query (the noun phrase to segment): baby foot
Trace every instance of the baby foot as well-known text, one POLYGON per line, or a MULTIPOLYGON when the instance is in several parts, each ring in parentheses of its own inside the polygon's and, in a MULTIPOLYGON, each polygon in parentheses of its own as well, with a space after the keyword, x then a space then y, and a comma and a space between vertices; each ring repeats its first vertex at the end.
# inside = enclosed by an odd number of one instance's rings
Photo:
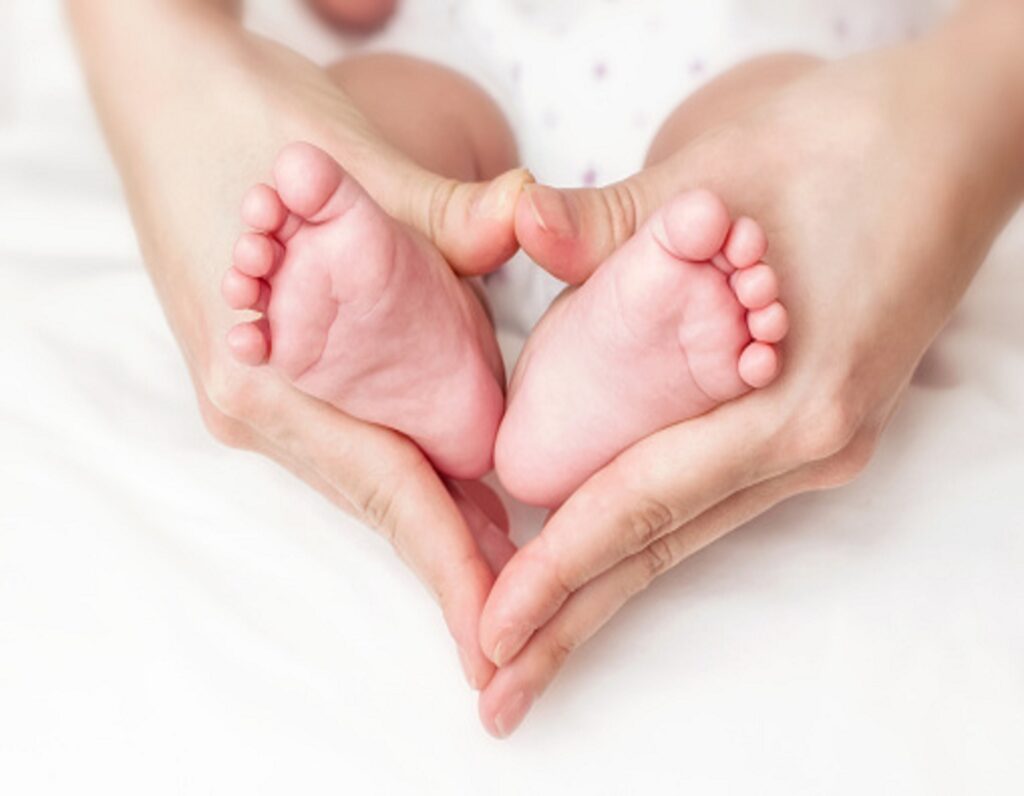
POLYGON ((488 318, 469 285, 456 277, 437 250, 418 234, 389 217, 329 155, 308 143, 292 143, 279 154, 273 170, 275 188, 256 184, 243 199, 242 219, 253 230, 240 236, 221 290, 230 307, 263 313, 262 319, 237 325, 228 335, 228 347, 236 359, 250 366, 268 364, 301 390, 361 419, 393 428, 413 439, 442 472, 457 478, 475 479, 490 469, 494 438, 503 408, 501 359, 488 318))
POLYGON ((551 507, 559 505, 587 478, 635 442, 660 429, 704 413, 755 388, 767 386, 776 376, 780 363, 774 345, 788 333, 787 313, 778 300, 776 273, 761 261, 768 245, 760 225, 744 217, 733 223, 720 199, 705 190, 681 194, 658 211, 631 239, 609 257, 583 286, 555 303, 533 332, 512 378, 506 415, 499 430, 495 454, 498 476, 511 494, 526 502, 551 507))

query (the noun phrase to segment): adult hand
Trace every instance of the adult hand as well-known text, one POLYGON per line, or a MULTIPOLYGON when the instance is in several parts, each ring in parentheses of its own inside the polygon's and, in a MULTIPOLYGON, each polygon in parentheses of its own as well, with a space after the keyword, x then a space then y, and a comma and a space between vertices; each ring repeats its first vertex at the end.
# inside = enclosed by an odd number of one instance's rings
POLYGON ((1024 123, 1024 57, 1012 35, 1024 19, 1020 3, 973 3, 930 40, 814 69, 642 174, 608 189, 568 192, 530 187, 522 199, 516 228, 527 253, 567 281, 581 281, 658 206, 681 189, 702 186, 718 191, 734 213, 754 216, 766 227, 771 243, 768 259, 778 273, 793 325, 784 350, 784 373, 775 385, 640 441, 591 478, 550 517, 540 535, 520 550, 502 571, 485 606, 480 633, 485 652, 501 668, 480 697, 481 718, 493 734, 508 735, 570 655, 635 594, 683 559, 791 495, 847 483, 864 469, 922 354, 951 314, 991 243, 1019 201, 1024 123))
POLYGON ((472 685, 482 687, 494 671, 482 653, 477 637, 479 615, 497 569, 512 552, 497 508, 478 487, 444 484, 418 449, 400 434, 358 421, 294 389, 268 369, 239 367, 226 352, 225 335, 235 320, 217 295, 238 232, 238 208, 247 187, 264 177, 278 150, 291 140, 311 140, 328 151, 359 180, 390 213, 430 238, 456 268, 467 275, 499 266, 516 248, 511 216, 526 173, 513 172, 489 184, 463 184, 428 173, 386 145, 321 68, 283 48, 243 32, 227 1, 169 3, 153 0, 127 4, 106 0, 68 3, 96 103, 124 181, 144 256, 169 320, 186 357, 205 424, 220 441, 272 457, 340 506, 382 532, 437 596, 472 685))

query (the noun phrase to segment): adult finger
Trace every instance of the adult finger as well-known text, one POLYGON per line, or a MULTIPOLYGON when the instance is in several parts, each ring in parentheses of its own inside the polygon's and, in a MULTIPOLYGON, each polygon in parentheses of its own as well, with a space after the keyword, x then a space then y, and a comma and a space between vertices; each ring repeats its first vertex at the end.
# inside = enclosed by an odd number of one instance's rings
POLYGON ((696 174, 692 175, 673 166, 659 164, 647 168, 620 182, 598 188, 558 189, 540 184, 525 184, 515 214, 516 237, 525 252, 540 265, 558 278, 571 284, 579 284, 586 280, 601 263, 632 236, 652 212, 678 192, 701 184, 696 174))
POLYGON ((261 434, 285 460, 299 463, 353 509, 355 514, 390 540, 398 555, 420 576, 437 598, 472 687, 479 688, 488 682, 495 668, 481 652, 478 634, 480 612, 494 579, 492 572, 449 491, 416 445, 396 432, 359 421, 322 402, 305 395, 283 381, 261 378, 259 390, 222 391, 214 402, 227 416, 239 418, 261 434))
POLYGON ((500 572, 515 553, 516 548, 509 537, 508 518, 498 496, 486 486, 478 482, 454 482, 449 484, 449 490, 476 541, 477 545, 495 576, 500 572))
POLYGON ((485 654, 500 667, 514 657, 532 633, 552 616, 572 592, 625 558, 645 549, 671 531, 742 488, 780 473, 785 468, 772 452, 770 428, 777 409, 755 396, 721 407, 713 413, 664 430, 638 443, 585 483, 548 521, 541 533, 516 554, 501 573, 483 610, 480 635, 485 654))
POLYGON ((508 260, 518 248, 514 225, 514 219, 520 194, 524 186, 532 183, 534 178, 527 169, 515 168, 484 182, 462 182, 442 177, 419 167, 405 163, 405 159, 398 154, 382 167, 377 159, 355 162, 336 153, 372 197, 391 215, 420 232, 434 244, 457 273, 464 276, 473 276, 491 272, 508 260))
POLYGON ((506 737, 518 726, 535 700, 553 680, 571 653, 595 634, 629 599, 670 568, 781 501, 814 485, 807 469, 801 468, 738 492, 643 550, 625 559, 574 593, 548 623, 534 634, 519 655, 498 671, 480 697, 479 708, 481 720, 489 732, 498 737, 506 737))

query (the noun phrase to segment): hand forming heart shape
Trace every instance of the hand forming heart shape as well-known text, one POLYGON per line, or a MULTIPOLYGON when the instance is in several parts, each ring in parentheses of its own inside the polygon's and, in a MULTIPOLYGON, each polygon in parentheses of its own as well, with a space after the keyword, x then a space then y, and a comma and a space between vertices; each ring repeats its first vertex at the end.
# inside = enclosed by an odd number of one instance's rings
MULTIPOLYGON (((528 183, 528 174, 514 170, 494 182, 468 183, 434 175, 473 175, 462 145, 438 164, 427 151, 401 153, 365 121, 386 127, 380 96, 360 94, 359 65, 334 77, 290 52, 188 8, 143 10, 130 25, 115 12, 73 9, 85 57, 136 215, 140 239, 171 324, 185 349, 205 419, 219 440, 270 455, 340 505, 382 531, 437 595, 472 684, 481 688, 481 717, 495 735, 511 733, 572 650, 592 635, 627 599, 682 559, 792 494, 845 483, 863 469, 921 354, 945 322, 1021 194, 1022 106, 1024 68, 1012 32, 1019 23, 1019 3, 975 2, 926 40, 827 65, 795 56, 756 61, 720 78, 679 107, 655 142, 645 171, 608 188, 561 192, 528 183), (572 284, 582 283, 679 194, 690 189, 712 190, 733 216, 758 219, 794 325, 784 348, 784 374, 771 386, 644 437, 591 476, 560 504, 537 537, 514 554, 492 496, 471 485, 443 483, 419 448, 397 432, 350 417, 265 370, 238 366, 220 343, 232 319, 216 295, 218 263, 234 237, 222 222, 258 169, 294 140, 313 140, 345 168, 388 215, 417 232, 462 276, 487 271, 504 261, 518 243, 541 265, 572 284), (203 47, 210 59, 164 68, 185 47, 203 47), (161 42, 130 33, 131 24, 160 27, 161 42), (125 82, 141 68, 151 80, 125 82)), ((251 239, 225 292, 236 306, 261 309, 266 298, 259 283, 276 265, 279 252, 251 239)), ((302 234, 298 220, 258 197, 250 202, 246 221, 260 229, 302 234)), ((252 327, 232 344, 240 358, 261 362, 273 330, 252 327)), ((467 327, 481 322, 465 290, 443 288, 467 327)), ((480 386, 496 366, 487 343, 478 341, 479 366, 465 383, 480 386)), ((451 465, 472 475, 478 459, 451 465)), ((491 177, 512 164, 495 161, 486 170, 491 177)), ((334 385, 318 379, 313 390, 329 393, 334 385)), ((388 309, 369 301, 364 317, 388 309)), ((475 121, 466 137, 484 136, 475 121)), ((302 215, 317 222, 320 206, 302 215)), ((762 380, 754 367, 746 385, 762 380)))

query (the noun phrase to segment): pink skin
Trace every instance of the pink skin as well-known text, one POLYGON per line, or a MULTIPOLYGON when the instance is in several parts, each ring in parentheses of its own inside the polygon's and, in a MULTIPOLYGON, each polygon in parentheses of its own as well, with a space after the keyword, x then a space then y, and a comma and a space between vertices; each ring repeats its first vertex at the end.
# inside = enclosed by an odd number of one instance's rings
POLYGON ((397 7, 398 0, 307 0, 310 6, 327 22, 343 30, 358 32, 369 32, 381 27, 390 19, 397 7))
POLYGON ((495 458, 499 476, 510 493, 527 503, 557 507, 596 471, 639 440, 659 430, 707 412, 722 403, 772 383, 780 367, 775 345, 788 334, 788 314, 778 299, 778 281, 772 268, 761 262, 768 245, 760 225, 746 217, 733 222, 722 202, 711 192, 698 190, 679 195, 654 214, 632 238, 610 256, 583 286, 555 304, 533 332, 513 377, 508 408, 497 438, 495 458))
POLYGON ((503 408, 501 360, 485 313, 469 286, 457 278, 436 249, 423 238, 387 215, 334 159, 309 143, 292 143, 280 152, 273 171, 276 188, 256 184, 243 199, 242 218, 254 230, 241 235, 234 249, 233 262, 222 283, 222 295, 231 308, 261 312, 264 317, 236 325, 228 335, 228 348, 238 361, 251 366, 269 365, 301 390, 363 420, 392 428, 415 440, 439 470, 457 479, 475 479, 491 469, 493 443, 503 408))

